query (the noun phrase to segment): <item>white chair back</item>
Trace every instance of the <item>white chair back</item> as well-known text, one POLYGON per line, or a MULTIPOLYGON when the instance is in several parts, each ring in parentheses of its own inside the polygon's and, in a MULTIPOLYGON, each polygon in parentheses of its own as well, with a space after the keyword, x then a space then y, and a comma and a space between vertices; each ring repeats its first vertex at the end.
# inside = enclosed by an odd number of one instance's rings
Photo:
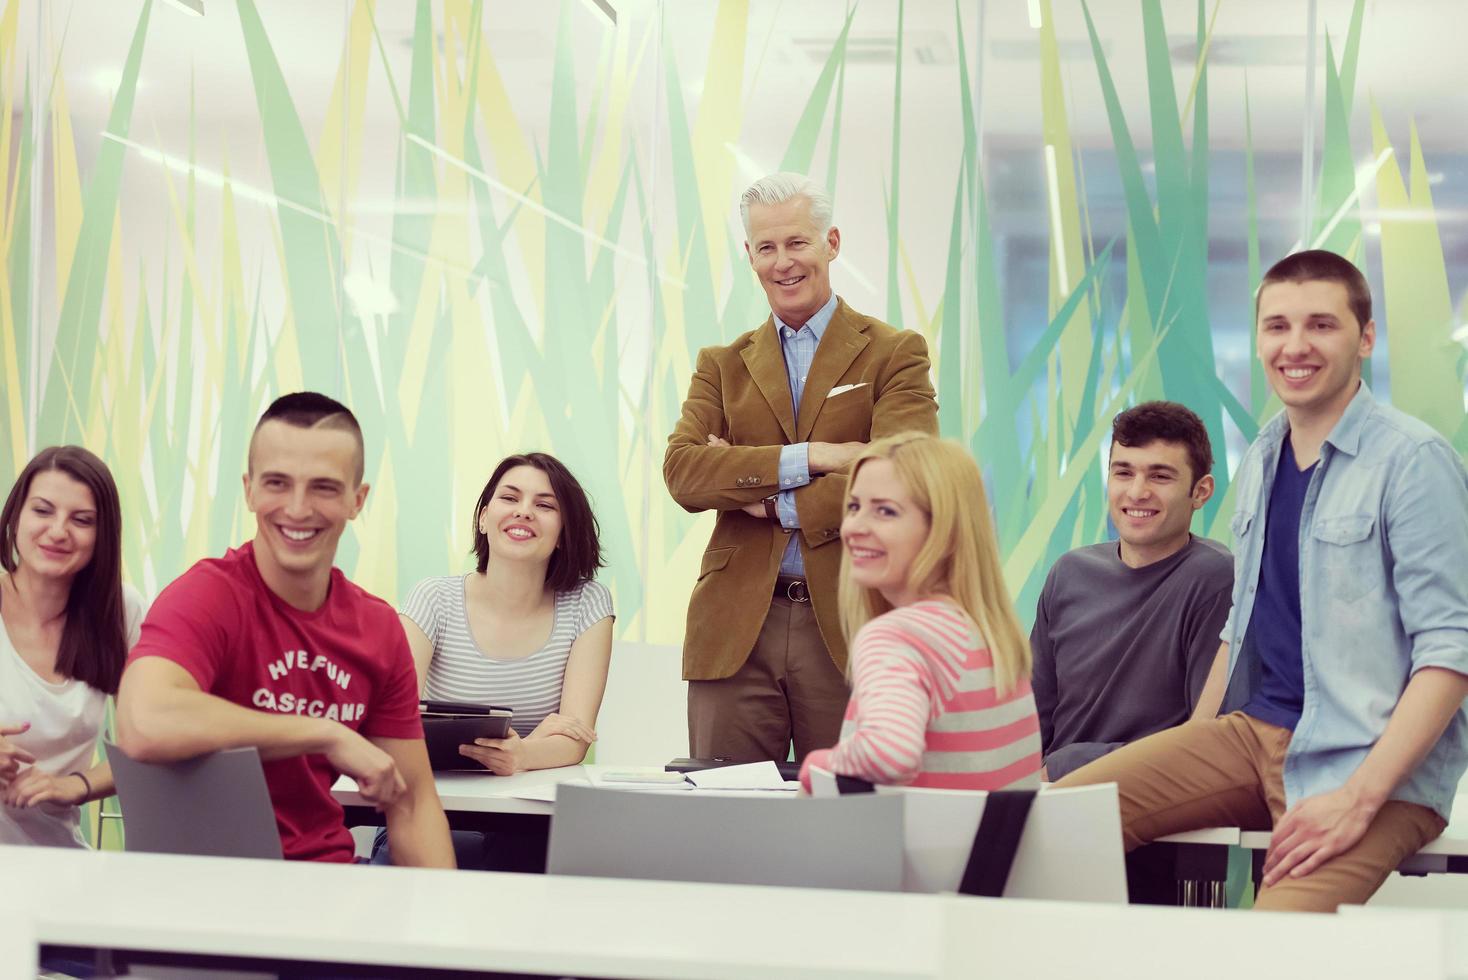
POLYGON ((105 744, 123 814, 126 850, 150 853, 281 859, 283 851, 258 751, 253 748, 232 749, 170 764, 141 763, 128 757, 115 744, 105 744))
POLYGON ((625 766, 656 765, 688 754, 686 684, 681 677, 681 646, 619 641, 614 644, 607 684, 596 724, 598 739, 594 747, 594 761, 598 764, 625 766))
MULTIPOLYGON (((1120 903, 1127 902, 1126 876, 1116 785, 1111 783, 1068 789, 1043 789, 1029 810, 1004 890, 1005 897, 1120 903)), ((956 891, 962 879, 988 796, 985 792, 899 787, 877 787, 878 794, 898 794, 904 799, 904 891, 934 893, 956 891)), ((835 778, 816 769, 811 776, 814 796, 835 795, 835 778)))
POLYGON ((551 829, 547 870, 551 874, 641 879, 893 891, 901 890, 903 800, 877 795, 822 800, 794 799, 775 793, 712 794, 699 791, 653 792, 600 788, 567 783, 559 786, 551 829))

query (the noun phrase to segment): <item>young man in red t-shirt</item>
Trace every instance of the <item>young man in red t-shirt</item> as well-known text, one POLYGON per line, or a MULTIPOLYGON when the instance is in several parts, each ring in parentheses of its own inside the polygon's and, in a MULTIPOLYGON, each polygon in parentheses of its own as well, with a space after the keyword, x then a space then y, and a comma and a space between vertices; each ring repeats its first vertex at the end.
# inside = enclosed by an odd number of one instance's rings
POLYGON ((364 450, 359 424, 346 406, 319 394, 304 392, 278 398, 262 416, 252 437, 244 483, 246 502, 258 521, 254 539, 218 559, 201 560, 161 593, 143 624, 141 639, 129 657, 117 699, 118 742, 125 753, 147 762, 169 762, 229 748, 252 746, 260 750, 286 858, 350 863, 355 847, 329 788, 341 772, 355 778, 363 796, 384 812, 395 864, 454 867, 449 835, 422 739, 415 669, 403 630, 392 607, 349 582, 333 563, 340 534, 362 508, 370 488, 363 482, 364 450))

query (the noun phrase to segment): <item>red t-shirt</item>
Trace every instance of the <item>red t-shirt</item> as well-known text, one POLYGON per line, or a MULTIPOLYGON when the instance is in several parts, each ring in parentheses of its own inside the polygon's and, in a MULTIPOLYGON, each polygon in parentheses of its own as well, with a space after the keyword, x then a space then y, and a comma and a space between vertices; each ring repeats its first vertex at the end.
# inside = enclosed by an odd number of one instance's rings
MULTIPOLYGON (((422 738, 415 668, 403 629, 392 607, 347 580, 341 571, 333 567, 327 600, 320 609, 308 613, 293 608, 269 590, 256 565, 250 542, 219 558, 199 561, 161 593, 149 611, 128 663, 147 656, 160 656, 185 668, 204 692, 259 710, 331 718, 368 737, 422 738)), ((324 755, 312 754, 264 762, 264 770, 286 859, 352 862, 355 845, 329 789, 339 775, 324 755)))

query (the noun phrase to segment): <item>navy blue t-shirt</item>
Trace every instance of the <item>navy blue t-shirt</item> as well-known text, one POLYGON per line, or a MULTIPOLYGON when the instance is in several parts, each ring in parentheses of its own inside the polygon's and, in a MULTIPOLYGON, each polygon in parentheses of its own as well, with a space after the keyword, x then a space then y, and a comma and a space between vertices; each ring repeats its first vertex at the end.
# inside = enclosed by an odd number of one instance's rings
POLYGON ((1301 471, 1297 465, 1289 437, 1283 441, 1277 471, 1270 495, 1260 573, 1247 641, 1257 650, 1261 682, 1242 712, 1259 720, 1293 730, 1301 717, 1304 695, 1299 560, 1300 519, 1309 483, 1318 462, 1301 471))

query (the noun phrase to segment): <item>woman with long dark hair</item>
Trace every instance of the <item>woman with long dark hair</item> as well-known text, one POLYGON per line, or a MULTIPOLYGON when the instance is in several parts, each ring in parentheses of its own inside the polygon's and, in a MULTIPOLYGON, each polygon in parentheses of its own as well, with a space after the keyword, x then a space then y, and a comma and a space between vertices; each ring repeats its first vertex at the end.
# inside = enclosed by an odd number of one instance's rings
POLYGON ((0 843, 83 847, 78 806, 114 793, 109 764, 92 765, 109 695, 115 694, 129 645, 136 641, 143 610, 140 596, 121 582, 121 516, 117 489, 108 468, 97 456, 79 446, 43 449, 22 471, 0 511, 0 699, 0 843))

